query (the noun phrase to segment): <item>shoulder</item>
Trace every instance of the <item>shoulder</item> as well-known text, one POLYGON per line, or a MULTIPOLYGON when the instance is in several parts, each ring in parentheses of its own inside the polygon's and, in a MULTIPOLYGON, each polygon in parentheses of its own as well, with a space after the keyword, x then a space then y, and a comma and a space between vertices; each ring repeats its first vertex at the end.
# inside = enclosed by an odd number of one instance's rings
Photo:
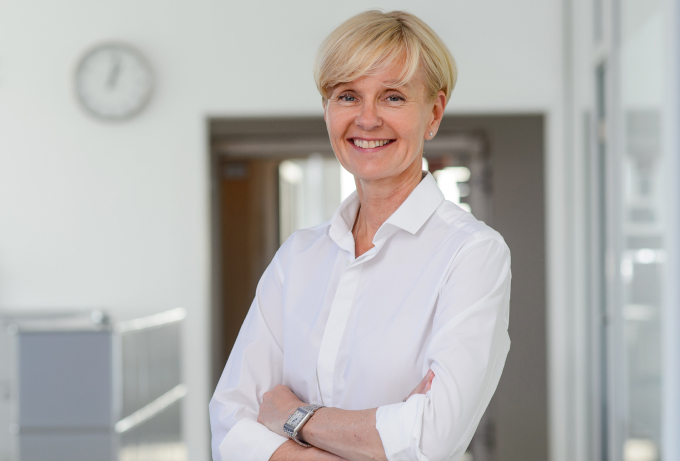
POLYGON ((311 252, 318 254, 328 250, 332 242, 329 235, 330 221, 313 227, 300 229, 293 232, 280 247, 275 258, 282 269, 288 267, 290 260, 302 254, 311 252))
POLYGON ((282 245, 280 249, 289 252, 297 252, 304 251, 320 243, 325 243, 329 238, 330 221, 309 228, 305 228, 294 231, 282 245))
POLYGON ((506 243, 501 234, 482 221, 477 219, 471 214, 452 202, 444 200, 438 208, 433 217, 437 225, 442 227, 447 240, 455 242, 456 252, 457 255, 481 244, 498 247, 501 252, 505 253, 509 256, 509 250, 506 243))

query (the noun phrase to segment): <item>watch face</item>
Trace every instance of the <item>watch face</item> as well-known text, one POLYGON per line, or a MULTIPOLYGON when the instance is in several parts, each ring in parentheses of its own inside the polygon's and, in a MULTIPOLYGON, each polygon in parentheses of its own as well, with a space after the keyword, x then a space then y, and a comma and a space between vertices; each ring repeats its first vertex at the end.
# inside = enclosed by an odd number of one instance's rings
POLYGON ((304 413, 298 410, 296 410, 292 416, 290 418, 288 424, 294 428, 304 419, 305 415, 304 413))

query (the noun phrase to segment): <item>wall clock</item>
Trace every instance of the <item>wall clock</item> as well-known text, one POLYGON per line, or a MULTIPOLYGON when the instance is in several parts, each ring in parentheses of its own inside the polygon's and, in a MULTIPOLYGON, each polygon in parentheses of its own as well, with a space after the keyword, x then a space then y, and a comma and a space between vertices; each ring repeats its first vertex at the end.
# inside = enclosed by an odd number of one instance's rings
POLYGON ((126 120, 139 113, 147 104, 151 96, 153 84, 153 75, 148 62, 141 53, 129 45, 116 42, 112 42, 99 45, 87 52, 81 59, 77 67, 75 77, 75 88, 78 99, 82 106, 91 114, 103 120, 114 121, 126 120))

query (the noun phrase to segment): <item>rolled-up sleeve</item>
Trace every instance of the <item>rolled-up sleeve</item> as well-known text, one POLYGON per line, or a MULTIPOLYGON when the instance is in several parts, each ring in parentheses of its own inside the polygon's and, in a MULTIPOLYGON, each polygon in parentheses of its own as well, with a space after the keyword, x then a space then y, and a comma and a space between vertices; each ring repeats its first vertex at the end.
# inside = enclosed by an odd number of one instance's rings
POLYGON ((502 239, 484 238, 467 243, 453 259, 441 291, 434 320, 432 335, 426 351, 424 371, 431 367, 435 375, 430 392, 424 395, 413 395, 406 402, 379 407, 376 416, 376 425, 389 461, 420 461, 459 460, 463 455, 498 384, 510 345, 508 333, 510 289, 510 253, 502 239))
POLYGON ((241 329, 210 404, 210 415, 212 435, 212 452, 214 461, 267 461, 280 445, 288 440, 257 422, 259 407, 265 392, 282 383, 282 365, 283 361, 282 344, 281 296, 283 280, 283 275, 276 256, 258 283, 256 295, 241 329))

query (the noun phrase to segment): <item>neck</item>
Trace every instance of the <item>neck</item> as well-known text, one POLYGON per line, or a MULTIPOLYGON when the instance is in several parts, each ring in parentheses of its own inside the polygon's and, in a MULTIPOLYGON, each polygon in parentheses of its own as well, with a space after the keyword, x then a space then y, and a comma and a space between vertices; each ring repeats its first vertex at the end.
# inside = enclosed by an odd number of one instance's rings
POLYGON ((372 241, 379 228, 401 205, 422 180, 421 158, 419 158, 399 176, 375 180, 356 180, 357 190, 360 202, 360 210, 355 225, 355 255, 359 256, 372 247, 372 241))

